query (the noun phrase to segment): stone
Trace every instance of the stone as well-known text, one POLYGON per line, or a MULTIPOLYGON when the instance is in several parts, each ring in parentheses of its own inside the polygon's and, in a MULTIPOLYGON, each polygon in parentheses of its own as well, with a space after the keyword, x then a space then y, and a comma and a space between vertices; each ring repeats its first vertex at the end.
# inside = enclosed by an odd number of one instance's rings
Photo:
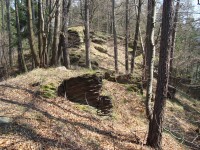
POLYGON ((106 43, 106 41, 100 38, 95 38, 91 40, 93 41, 92 42, 97 44, 101 44, 99 45, 106 43))
POLYGON ((107 50, 104 48, 100 46, 94 46, 95 49, 102 53, 107 53, 107 50))
POLYGON ((115 75, 114 72, 105 72, 104 77, 107 80, 112 82, 116 82, 122 84, 130 84, 132 88, 133 89, 135 90, 133 91, 139 91, 139 93, 143 95, 143 84, 140 78, 134 77, 130 74, 127 74, 115 75))
POLYGON ((104 114, 112 112, 110 110, 112 107, 112 103, 110 98, 99 95, 102 89, 102 76, 97 74, 86 74, 81 76, 80 76, 64 80, 58 88, 58 92, 57 90, 58 96, 64 97, 73 102, 79 103, 80 104, 89 105, 94 107, 98 109, 104 113, 104 114))
POLYGON ((0 124, 8 124, 13 122, 13 119, 8 117, 0 116, 0 124))
POLYGON ((176 88, 170 85, 168 85, 168 87, 167 98, 172 99, 176 98, 175 97, 176 92, 176 88))

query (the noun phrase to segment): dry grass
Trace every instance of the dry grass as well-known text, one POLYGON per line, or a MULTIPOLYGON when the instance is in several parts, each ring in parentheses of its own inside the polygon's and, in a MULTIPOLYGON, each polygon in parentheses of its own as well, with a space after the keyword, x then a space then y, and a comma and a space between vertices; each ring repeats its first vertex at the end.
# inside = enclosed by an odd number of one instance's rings
MULTIPOLYGON (((96 110, 92 107, 82 106, 71 102, 66 99, 58 97, 53 99, 43 99, 38 93, 39 87, 32 87, 32 83, 40 82, 42 85, 50 83, 57 85, 64 79, 80 75, 86 73, 92 72, 88 70, 79 70, 79 71, 56 69, 50 68, 52 69, 36 69, 31 72, 3 82, 0 85, 0 116, 6 116, 14 119, 14 123, 6 125, 1 125, 0 136, 0 148, 5 149, 53 149, 107 149, 124 149, 128 150, 141 149, 149 149, 144 146, 145 142, 145 138, 147 131, 147 127, 145 117, 143 98, 135 93, 128 92, 125 86, 120 84, 107 81, 104 81, 104 84, 102 94, 112 96, 114 108, 112 117, 101 117, 96 114, 96 110)), ((169 135, 164 135, 164 149, 169 149, 167 142, 169 141, 173 144, 171 149, 182 149, 169 135)))
POLYGON ((180 93, 177 93, 175 99, 167 102, 166 116, 165 127, 167 132, 173 137, 178 140, 183 144, 184 144, 187 149, 194 149, 196 150, 200 148, 199 128, 200 126, 200 102, 196 100, 191 100, 185 97, 186 96, 180 93))

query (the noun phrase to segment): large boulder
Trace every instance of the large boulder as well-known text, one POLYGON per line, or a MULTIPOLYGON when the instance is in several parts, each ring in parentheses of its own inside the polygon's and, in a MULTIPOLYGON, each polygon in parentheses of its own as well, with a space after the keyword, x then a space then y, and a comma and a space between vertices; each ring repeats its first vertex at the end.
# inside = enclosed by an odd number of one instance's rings
POLYGON ((172 99, 176 98, 175 97, 176 92, 176 88, 170 85, 168 85, 168 87, 167 98, 172 99))
POLYGON ((9 117, 1 116, 0 117, 0 125, 3 124, 8 124, 13 122, 13 119, 9 117))
POLYGON ((68 47, 72 48, 72 47, 76 48, 80 46, 84 41, 84 27, 82 26, 78 26, 76 27, 70 27, 68 30, 68 47))
POLYGON ((96 37, 92 39, 92 42, 97 44, 101 44, 99 45, 104 44, 107 42, 105 40, 101 38, 96 38, 96 37))
POLYGON ((68 98, 70 101, 86 105, 89 105, 94 107, 98 109, 103 113, 106 114, 110 112, 112 107, 111 99, 109 97, 101 96, 100 94, 102 87, 102 76, 101 76, 97 74, 86 74, 81 76, 80 76, 64 80, 60 86, 58 88, 58 96, 60 96, 68 98))
POLYGON ((137 77, 133 77, 131 74, 127 74, 115 75, 114 72, 105 72, 104 77, 107 80, 112 82, 116 82, 122 84, 127 84, 131 85, 130 87, 136 92, 138 92, 143 95, 143 86, 142 81, 141 79, 137 77))
MULTIPOLYGON (((71 53, 70 56, 70 63, 73 65, 82 67, 86 67, 85 60, 85 55, 77 53, 71 53)), ((91 60, 91 66, 93 70, 95 70, 99 69, 99 65, 97 61, 93 60, 91 60)))
POLYGON ((107 49, 103 48, 105 47, 99 46, 94 46, 95 49, 102 53, 107 53, 107 49))

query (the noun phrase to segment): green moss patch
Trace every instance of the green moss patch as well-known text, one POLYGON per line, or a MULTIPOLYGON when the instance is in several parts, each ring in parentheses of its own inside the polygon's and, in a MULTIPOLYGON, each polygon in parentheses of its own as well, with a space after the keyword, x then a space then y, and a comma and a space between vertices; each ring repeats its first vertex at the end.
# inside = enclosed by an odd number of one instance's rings
POLYGON ((102 53, 107 53, 107 50, 101 46, 94 46, 95 49, 102 53))
POLYGON ((53 83, 49 83, 51 84, 43 85, 41 87, 40 86, 41 92, 42 97, 47 98, 55 98, 57 95, 56 88, 54 84, 53 83))
POLYGON ((98 44, 105 44, 107 42, 103 39, 101 38, 97 38, 97 37, 93 39, 92 38, 92 42, 98 44))

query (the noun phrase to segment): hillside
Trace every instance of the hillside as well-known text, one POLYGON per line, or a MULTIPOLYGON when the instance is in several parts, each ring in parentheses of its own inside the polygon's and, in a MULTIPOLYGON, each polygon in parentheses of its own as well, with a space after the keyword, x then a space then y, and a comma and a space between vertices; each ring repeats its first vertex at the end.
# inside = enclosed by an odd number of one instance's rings
MULTIPOLYGON (((36 69, 28 73, 16 76, 0 83, 0 113, 1 119, 8 121, 9 123, 0 123, 0 149, 24 149, 28 150, 49 149, 66 149, 95 150, 100 149, 111 150, 115 149, 122 150, 149 149, 145 145, 148 128, 148 124, 145 115, 144 97, 138 93, 130 90, 128 85, 103 80, 103 86, 102 95, 107 95, 112 98, 113 110, 111 116, 99 116, 95 108, 89 106, 71 102, 67 99, 58 96, 53 92, 49 95, 45 95, 45 87, 52 86, 55 91, 61 82, 65 79, 82 75, 87 73, 92 74, 96 71, 84 69, 79 66, 73 66, 77 69, 67 70, 64 67, 44 69, 36 69)), ((176 99, 167 102, 165 129, 163 140, 163 148, 166 150, 198 149, 200 142, 199 135, 200 105, 199 101, 191 100, 177 92, 176 99)), ((101 44, 92 43, 92 59, 97 61, 99 65, 100 71, 109 70, 113 69, 113 46, 110 40, 106 39, 107 43, 101 44), (105 54, 101 52, 93 47, 102 46, 107 50, 105 54)), ((124 55, 123 42, 119 47, 119 62, 123 63, 124 55)), ((71 53, 81 54, 84 50, 83 46, 71 49, 71 53)), ((120 63, 120 71, 124 72, 124 64, 120 63)), ((140 73, 138 64, 135 76, 140 73)), ((136 63, 140 63, 140 56, 138 56, 136 63)))

